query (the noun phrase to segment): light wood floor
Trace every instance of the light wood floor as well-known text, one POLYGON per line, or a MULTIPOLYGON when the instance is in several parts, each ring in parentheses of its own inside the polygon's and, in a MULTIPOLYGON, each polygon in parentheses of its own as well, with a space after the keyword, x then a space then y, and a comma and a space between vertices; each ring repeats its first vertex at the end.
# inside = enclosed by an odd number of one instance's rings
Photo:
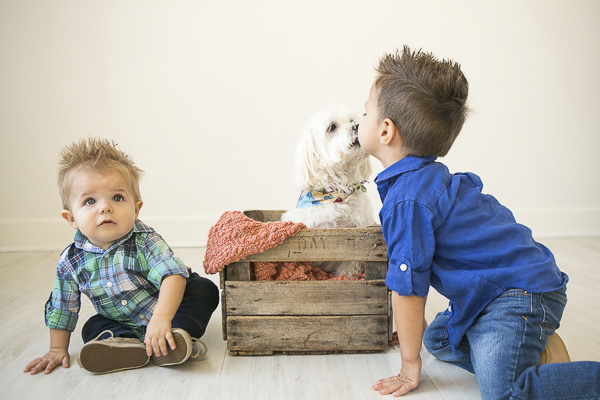
MULTIPOLYGON (((48 347, 48 333, 43 321, 43 306, 51 291, 58 252, 16 252, 0 254, 1 291, 0 304, 0 399, 129 399, 346 399, 368 399, 383 398, 370 388, 376 380, 398 373, 401 365, 398 348, 390 348, 385 353, 361 355, 285 356, 243 357, 229 355, 222 339, 220 310, 216 311, 203 340, 210 347, 207 359, 191 361, 176 367, 160 368, 149 365, 141 369, 96 376, 87 373, 76 364, 81 345, 80 330, 83 322, 94 313, 90 302, 84 298, 78 327, 72 337, 70 350, 72 367, 68 369, 58 368, 49 375, 31 376, 21 371, 29 361, 44 354, 48 347)), ((600 275, 600 237, 547 239, 541 241, 553 251, 562 270, 570 276, 568 295, 569 301, 559 333, 564 340, 574 361, 585 360, 600 361, 600 323, 598 308, 600 293, 597 289, 600 275)), ((422 350, 423 366, 421 385, 407 398, 418 399, 480 399, 477 383, 473 375, 434 359, 422 350)), ((175 253, 197 272, 201 271, 204 249, 180 248, 175 253)), ((445 300, 432 290, 427 305, 427 319, 431 320, 436 312, 448 306, 445 300)))

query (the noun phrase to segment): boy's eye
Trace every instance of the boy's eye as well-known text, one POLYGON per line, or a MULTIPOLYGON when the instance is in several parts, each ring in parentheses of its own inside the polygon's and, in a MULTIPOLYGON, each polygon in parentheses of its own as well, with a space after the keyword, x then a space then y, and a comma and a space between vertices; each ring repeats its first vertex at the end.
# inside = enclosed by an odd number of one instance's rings
POLYGON ((123 196, 119 195, 115 195, 113 198, 113 201, 120 202, 124 200, 123 196))
POLYGON ((84 205, 91 205, 95 204, 96 201, 92 198, 90 198, 85 200, 84 205))

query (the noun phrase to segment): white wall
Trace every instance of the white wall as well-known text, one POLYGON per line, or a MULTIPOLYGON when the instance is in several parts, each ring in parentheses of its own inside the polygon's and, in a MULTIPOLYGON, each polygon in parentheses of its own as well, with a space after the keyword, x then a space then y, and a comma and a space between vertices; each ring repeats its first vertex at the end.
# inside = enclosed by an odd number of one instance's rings
MULTIPOLYGON (((156 228, 172 246, 204 244, 209 227, 227 210, 292 208, 299 194, 291 182, 292 154, 303 125, 314 112, 336 101, 362 111, 379 56, 405 44, 460 62, 470 84, 470 107, 474 110, 449 155, 442 160, 454 171, 472 171, 483 177, 486 192, 493 194, 538 235, 600 235, 600 163, 597 154, 600 143, 600 1, 358 1, 305 0, 301 1, 67 0, 0 0, 0 249, 64 248, 74 233, 60 217, 61 205, 55 182, 59 149, 87 135, 113 138, 147 172, 141 186, 145 204, 140 218, 156 228)), ((376 209, 380 204, 373 181, 369 187, 376 209)), ((377 173, 382 168, 374 159, 377 173)))

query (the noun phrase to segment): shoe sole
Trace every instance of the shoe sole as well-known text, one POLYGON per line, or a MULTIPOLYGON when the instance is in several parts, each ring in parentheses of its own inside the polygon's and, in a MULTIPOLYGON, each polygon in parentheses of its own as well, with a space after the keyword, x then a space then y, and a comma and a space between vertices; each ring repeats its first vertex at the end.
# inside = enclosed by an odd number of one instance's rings
POLYGON ((184 362, 189 358, 192 350, 187 347, 192 345, 188 344, 184 336, 178 332, 173 332, 173 337, 175 341, 176 348, 173 350, 169 349, 167 356, 163 355, 159 356, 153 355, 150 358, 150 362, 156 366, 165 366, 176 365, 180 364, 184 362))
POLYGON ((549 336, 546 349, 544 351, 541 356, 541 360, 540 364, 562 363, 571 361, 566 347, 564 343, 560 337, 555 333, 549 336))
POLYGON ((131 369, 140 368, 146 365, 149 360, 145 347, 129 346, 130 347, 120 346, 112 346, 109 344, 100 342, 98 343, 89 343, 82 348, 79 357, 79 362, 83 369, 94 374, 102 374, 131 369))

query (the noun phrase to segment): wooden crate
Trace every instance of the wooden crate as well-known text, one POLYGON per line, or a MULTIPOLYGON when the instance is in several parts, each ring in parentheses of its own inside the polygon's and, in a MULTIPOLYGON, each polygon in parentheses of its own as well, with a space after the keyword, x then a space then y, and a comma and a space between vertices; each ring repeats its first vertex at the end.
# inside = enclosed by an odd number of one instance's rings
MULTIPOLYGON (((387 269, 387 249, 379 226, 360 229, 304 229, 274 248, 259 254, 250 255, 246 259, 227 265, 221 273, 223 336, 231 353, 238 355, 269 355, 276 351, 288 354, 320 354, 340 352, 356 353, 381 351, 387 348, 392 332, 391 294, 384 282, 387 269), (250 262, 293 262, 297 261, 362 261, 366 263, 364 281, 251 281, 250 262)), ((278 221, 283 211, 245 211, 248 217, 261 222, 278 221)))

